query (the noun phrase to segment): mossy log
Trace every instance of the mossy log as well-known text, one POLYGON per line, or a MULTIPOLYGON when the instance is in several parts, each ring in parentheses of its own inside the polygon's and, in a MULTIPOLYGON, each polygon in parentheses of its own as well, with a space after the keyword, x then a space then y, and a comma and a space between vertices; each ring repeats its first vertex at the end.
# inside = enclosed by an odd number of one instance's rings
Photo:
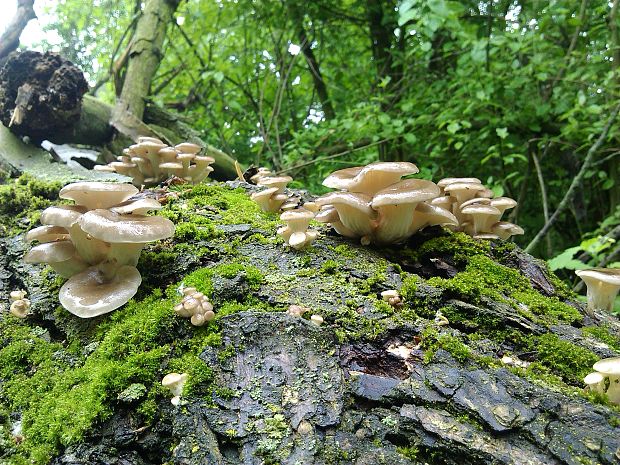
POLYGON ((0 240, 0 291, 4 304, 8 290, 27 289, 34 314, 22 321, 0 312, 0 463, 107 464, 354 464, 358 465, 535 464, 615 464, 620 462, 620 412, 603 398, 584 392, 581 379, 597 359, 620 353, 620 333, 617 319, 609 315, 585 316, 583 304, 540 262, 510 243, 478 241, 437 228, 425 229, 402 247, 368 248, 323 230, 313 247, 301 252, 285 247, 275 234, 278 216, 261 212, 248 197, 244 182, 181 187, 160 213, 178 224, 173 240, 147 246, 138 265, 144 279, 138 295, 121 310, 92 320, 80 320, 58 307, 57 292, 61 282, 49 269, 22 263, 24 230, 36 224, 36 210, 50 203, 54 191, 25 180, 0 186, 0 220, 12 222, 11 233, 0 240), (200 328, 173 313, 181 285, 195 287, 207 295, 218 312, 214 321, 200 328), (181 405, 174 407, 159 381, 169 372, 189 373, 181 405), (398 288, 404 305, 394 308, 381 299, 380 292, 398 288), (309 308, 302 318, 289 315, 286 311, 293 304, 309 308), (326 322, 319 327, 308 320, 312 314, 321 314, 326 322))

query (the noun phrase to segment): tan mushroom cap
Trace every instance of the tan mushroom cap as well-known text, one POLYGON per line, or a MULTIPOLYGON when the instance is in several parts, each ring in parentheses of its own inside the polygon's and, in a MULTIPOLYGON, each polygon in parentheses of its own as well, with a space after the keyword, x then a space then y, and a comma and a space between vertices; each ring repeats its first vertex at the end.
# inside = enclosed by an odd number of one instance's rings
POLYGON ((451 212, 437 205, 430 203, 423 202, 423 203, 418 204, 414 212, 413 220, 410 226, 410 231, 414 233, 423 228, 429 226, 437 225, 444 226, 452 225, 453 226, 458 226, 458 220, 451 212))
POLYGON ((46 225, 44 226, 38 227, 31 230, 26 234, 25 239, 26 242, 32 242, 36 240, 41 243, 46 243, 50 242, 59 241, 69 240, 69 233, 67 229, 63 227, 57 226, 46 225))
POLYGON ((139 191, 135 186, 128 184, 97 182, 78 182, 69 184, 62 189, 59 194, 59 198, 75 200, 76 204, 85 206, 88 210, 101 209, 105 209, 122 202, 128 199, 139 191))
POLYGON ((174 225, 170 220, 158 216, 124 215, 107 210, 97 209, 86 213, 80 217, 79 222, 81 229, 93 237, 100 240, 112 243, 144 243, 167 238, 172 236, 175 230, 174 225))
POLYGON ((448 193, 452 196, 456 198, 458 203, 460 204, 475 197, 477 193, 486 189, 482 184, 478 183, 456 182, 447 185, 443 188, 444 192, 448 193))
POLYGON ((180 373, 168 373, 162 380, 162 386, 168 388, 175 397, 181 395, 184 385, 188 378, 188 374, 186 373, 178 374, 180 373))
POLYGON ((507 240, 511 236, 516 235, 520 235, 524 234, 524 230, 520 226, 507 222, 500 221, 494 224, 491 229, 492 233, 496 234, 503 240, 507 240))
POLYGON ((600 360, 593 365, 593 370, 602 374, 605 375, 617 376, 620 375, 620 357, 613 357, 600 360))
POLYGON ((189 142, 185 142, 179 144, 174 147, 178 152, 185 153, 195 154, 199 153, 202 149, 202 147, 196 144, 189 142))
POLYGON ((47 263, 59 274, 64 277, 70 277, 88 267, 88 264, 83 261, 76 253, 76 249, 72 242, 67 241, 54 242, 44 243, 36 246, 26 253, 23 259, 25 263, 47 263))
POLYGON ((436 184, 431 181, 420 179, 408 179, 391 185, 388 187, 377 192, 372 199, 372 208, 377 209, 381 207, 394 205, 417 204, 424 201, 433 199, 440 195, 440 190, 436 184))
POLYGON ((330 188, 344 189, 350 192, 373 195, 379 191, 386 188, 399 181, 404 176, 420 172, 415 164, 408 162, 376 162, 365 166, 345 169, 334 172, 324 180, 323 185, 330 188))
POLYGON ((341 222, 347 231, 353 232, 354 236, 346 235, 349 237, 364 237, 371 234, 374 228, 374 221, 377 216, 377 212, 371 208, 371 204, 372 198, 368 195, 360 193, 342 192, 332 192, 320 197, 315 200, 315 203, 320 206, 327 205, 332 205, 337 211, 341 222))
POLYGON ((436 184, 441 188, 443 188, 450 184, 461 183, 482 184, 481 180, 480 180, 476 178, 443 178, 436 184))
POLYGON ((114 310, 125 304, 135 295, 141 282, 141 276, 137 269, 131 266, 122 266, 117 269, 111 280, 106 279, 102 270, 97 266, 93 266, 71 277, 60 289, 59 298, 63 307, 76 316, 83 318, 90 318, 104 314, 114 310))
POLYGON ((487 232, 487 226, 489 222, 494 223, 497 218, 501 215, 501 212, 496 208, 490 205, 478 204, 473 204, 465 207, 460 210, 463 215, 468 215, 471 219, 473 231, 472 236, 481 232, 487 232))
POLYGON ((62 241, 58 242, 53 242, 45 243, 35 246, 26 253, 23 259, 25 263, 54 263, 66 261, 74 256, 76 252, 76 250, 72 242, 68 241, 62 241))
POLYGON ((498 209, 503 214, 505 210, 513 208, 517 206, 517 202, 513 199, 506 197, 498 197, 492 199, 490 204, 494 207, 498 209))
POLYGON ((41 223, 45 225, 60 226, 58 227, 68 228, 79 219, 80 216, 88 210, 84 206, 72 205, 64 205, 62 206, 52 206, 45 209, 42 213, 40 219, 41 223))
POLYGON ((138 144, 148 143, 152 143, 160 145, 166 145, 159 139, 154 137, 148 136, 140 136, 138 139, 138 144))
POLYGON ((328 205, 317 213, 314 219, 319 222, 324 223, 331 223, 335 221, 340 221, 340 219, 337 210, 332 206, 328 205))
POLYGON ((289 176, 279 176, 277 177, 264 177, 258 180, 257 185, 266 187, 271 188, 277 188, 279 193, 283 191, 287 184, 293 180, 293 178, 289 176))
POLYGON ((120 214, 125 215, 123 214, 145 215, 152 210, 159 210, 163 207, 158 201, 152 198, 142 198, 137 200, 129 200, 110 208, 110 211, 120 214))

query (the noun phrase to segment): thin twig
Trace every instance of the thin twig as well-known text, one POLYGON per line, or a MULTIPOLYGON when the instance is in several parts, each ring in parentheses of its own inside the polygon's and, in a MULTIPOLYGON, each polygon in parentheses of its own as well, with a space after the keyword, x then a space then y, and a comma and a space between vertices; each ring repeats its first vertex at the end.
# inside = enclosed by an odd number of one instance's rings
POLYGON ((582 183, 587 171, 591 166, 595 154, 603 143, 607 136, 612 125, 620 110, 620 103, 614 109, 611 114, 601 133, 595 143, 590 148, 587 153, 583 163, 578 173, 573 180, 562 200, 553 214, 524 250, 528 253, 535 248, 538 243, 549 231, 559 217, 569 205, 582 183))
MULTIPOLYGON (((545 223, 549 222, 549 211, 547 193, 543 175, 536 151, 532 152, 532 158, 536 172, 541 194, 541 199, 543 208, 543 212, 545 223)), ((552 251, 551 242, 549 236, 547 236, 547 251, 548 255, 552 255, 552 251)), ((547 154, 551 143, 548 143, 545 147, 543 154, 543 159, 547 154)))

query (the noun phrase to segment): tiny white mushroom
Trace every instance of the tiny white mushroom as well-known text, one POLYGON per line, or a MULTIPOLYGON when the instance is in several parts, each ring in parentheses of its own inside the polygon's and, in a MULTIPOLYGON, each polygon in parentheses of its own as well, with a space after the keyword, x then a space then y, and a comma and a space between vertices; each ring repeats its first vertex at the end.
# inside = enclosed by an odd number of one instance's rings
POLYGON ((180 398, 182 394, 183 388, 188 378, 188 374, 186 373, 178 374, 180 373, 168 373, 162 380, 161 385, 169 389, 173 396, 171 403, 176 406, 180 403, 180 398))
POLYGON ((317 314, 315 314, 311 316, 310 321, 314 324, 318 326, 322 325, 324 322, 324 320, 322 316, 317 314))

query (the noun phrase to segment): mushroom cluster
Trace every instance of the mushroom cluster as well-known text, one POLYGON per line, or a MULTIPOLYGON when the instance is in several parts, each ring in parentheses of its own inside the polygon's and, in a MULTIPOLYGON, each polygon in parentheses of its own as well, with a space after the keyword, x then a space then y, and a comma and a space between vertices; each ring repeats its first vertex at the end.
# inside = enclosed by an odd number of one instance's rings
POLYGON ((585 282, 587 289, 587 306, 586 313, 590 316, 594 316, 595 310, 611 312, 613 309, 615 299, 620 289, 620 269, 606 268, 594 268, 583 270, 576 270, 575 273, 585 282))
POLYGON ((430 204, 440 207, 452 213, 457 219, 459 224, 454 230, 463 231, 475 238, 484 239, 500 239, 505 240, 514 235, 519 235, 524 233, 523 229, 517 225, 500 220, 505 211, 516 206, 517 202, 507 197, 494 197, 493 191, 485 187, 478 178, 446 178, 441 180, 437 184, 441 191, 441 195, 435 199, 431 200, 430 204))
POLYGON ((26 318, 29 312, 31 304, 30 300, 26 298, 27 292, 22 290, 11 291, 10 296, 11 304, 9 310, 11 314, 19 318, 26 318))
POLYGON ((190 318, 191 323, 196 326, 201 326, 212 320, 215 316, 213 309, 213 305, 209 302, 207 297, 203 293, 199 292, 193 287, 187 287, 182 290, 184 297, 181 302, 174 307, 175 313, 184 318, 190 318))
POLYGON ((314 202, 307 202, 301 207, 286 211, 280 215, 280 219, 286 223, 286 225, 278 229, 277 234, 283 238, 286 244, 295 249, 300 250, 308 246, 319 236, 317 231, 308 229, 311 220, 315 217, 318 207, 314 202))
POLYGON ((136 293, 142 279, 136 267, 140 254, 146 243, 170 237, 174 234, 174 225, 170 220, 156 216, 146 216, 148 211, 160 209, 161 205, 154 199, 129 199, 139 191, 135 187, 127 184, 96 182, 78 182, 66 185, 59 193, 60 198, 73 200, 76 204, 49 207, 41 213, 42 226, 29 231, 26 236, 26 242, 39 242, 24 257, 25 263, 47 263, 59 274, 68 279, 61 289, 59 296, 61 304, 70 312, 82 318, 89 318, 109 312, 125 304, 136 293))
POLYGON ((620 406, 620 357, 613 357, 598 361, 593 366, 594 372, 587 375, 584 380, 588 390, 602 394, 605 394, 610 402, 620 406))
POLYGON ((104 165, 96 165, 94 170, 113 172, 132 177, 134 185, 138 187, 143 185, 150 186, 157 184, 173 176, 177 177, 191 183, 196 184, 207 178, 213 169, 210 165, 215 162, 213 157, 198 155, 202 148, 196 144, 185 142, 172 147, 165 144, 160 139, 149 137, 140 137, 137 144, 132 145, 124 150, 122 156, 117 157, 117 161, 104 165))
POLYGON ((440 196, 440 188, 432 181, 417 179, 400 180, 403 176, 418 173, 417 165, 407 162, 377 162, 364 166, 343 169, 333 173, 324 180, 323 185, 338 190, 317 198, 316 203, 322 208, 316 217, 317 221, 328 223, 341 235, 353 238, 359 238, 364 246, 373 243, 386 244, 402 242, 424 227, 435 225, 458 225, 457 219, 449 210, 433 204, 429 201, 440 196))
MULTIPOLYGON (((283 206, 288 203, 289 197, 285 192, 286 185, 293 180, 290 176, 270 176, 270 171, 265 168, 259 168, 259 171, 250 180, 259 186, 267 188, 252 194, 251 197, 260 207, 263 211, 270 212, 277 212, 281 210, 283 206)), ((295 209, 296 203, 291 207, 295 209)))

